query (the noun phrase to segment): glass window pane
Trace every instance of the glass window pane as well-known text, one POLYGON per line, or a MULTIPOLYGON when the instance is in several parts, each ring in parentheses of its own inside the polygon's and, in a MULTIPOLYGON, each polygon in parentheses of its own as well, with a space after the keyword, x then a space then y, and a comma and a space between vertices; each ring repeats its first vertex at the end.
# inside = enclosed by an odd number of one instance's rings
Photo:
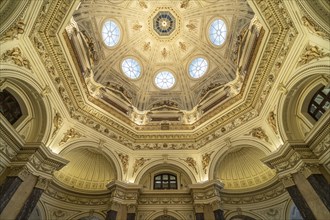
POLYGON ((163 175, 163 180, 168 180, 168 175, 163 175))
POLYGON ((135 60, 130 58, 123 60, 121 67, 122 67, 122 70, 126 76, 132 79, 136 79, 140 76, 141 72, 141 68, 139 63, 135 60))
POLYGON ((171 180, 175 180, 176 178, 176 177, 171 175, 170 178, 171 180))
POLYGON ((323 106, 323 109, 326 110, 328 110, 330 107, 330 102, 328 101, 327 100, 323 106))
POLYGON ((118 26, 114 21, 110 20, 106 22, 105 22, 102 29, 102 35, 104 43, 108 46, 111 47, 116 46, 114 45, 118 44, 120 37, 120 31, 118 26))
POLYGON ((189 66, 189 73, 191 77, 195 78, 199 78, 205 74, 208 68, 208 62, 203 58, 197 58, 193 60, 189 66))
POLYGON ((309 111, 311 112, 309 113, 314 113, 314 112, 317 108, 313 103, 310 107, 309 111))
POLYGON ((318 94, 315 98, 314 101, 318 104, 319 104, 323 101, 324 97, 322 97, 322 96, 318 94))
POLYGON ((227 29, 225 24, 223 20, 219 19, 216 19, 211 23, 209 31, 209 38, 212 43, 217 46, 219 46, 223 44, 225 40, 226 36, 227 29))
POLYGON ((316 119, 320 119, 320 117, 324 114, 320 111, 318 111, 315 116, 316 119))
POLYGON ((155 84, 161 89, 169 89, 174 86, 175 80, 173 74, 167 71, 163 71, 163 72, 158 73, 155 78, 155 84))
POLYGON ((321 91, 326 95, 328 95, 330 91, 330 88, 325 88, 321 91))
POLYGON ((156 175, 155 180, 161 180, 161 176, 157 176, 156 175))

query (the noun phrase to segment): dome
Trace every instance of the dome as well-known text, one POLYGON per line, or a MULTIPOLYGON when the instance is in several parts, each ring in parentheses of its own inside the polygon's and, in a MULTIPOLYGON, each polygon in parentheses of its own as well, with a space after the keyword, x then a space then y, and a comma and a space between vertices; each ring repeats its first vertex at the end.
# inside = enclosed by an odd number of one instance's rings
POLYGON ((71 151, 64 155, 65 159, 70 161, 64 168, 59 171, 55 173, 56 178, 61 182, 74 188, 88 190, 106 190, 106 184, 116 178, 116 174, 115 170, 113 166, 106 157, 96 150, 84 148, 79 149, 75 149, 71 151))
POLYGON ((243 147, 241 148, 230 152, 221 160, 216 169, 217 170, 216 177, 222 181, 225 185, 224 189, 246 189, 258 186, 266 182, 274 177, 275 173, 269 168, 259 160, 267 155, 260 150, 256 148, 250 147, 243 147))

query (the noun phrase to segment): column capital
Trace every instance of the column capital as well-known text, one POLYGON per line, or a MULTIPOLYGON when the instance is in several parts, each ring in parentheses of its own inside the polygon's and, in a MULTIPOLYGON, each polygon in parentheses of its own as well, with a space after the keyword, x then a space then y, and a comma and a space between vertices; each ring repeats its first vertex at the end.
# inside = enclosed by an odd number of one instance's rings
POLYGON ((319 169, 319 165, 314 163, 310 164, 305 163, 300 169, 300 172, 306 177, 304 178, 308 178, 310 175, 315 174, 321 174, 320 170, 319 169))
POLYGON ((295 185, 295 183, 292 176, 289 174, 286 175, 281 177, 280 180, 283 184, 285 187, 286 188, 290 187, 295 185))
POLYGON ((10 171, 8 175, 9 176, 16 176, 20 178, 20 179, 24 181, 30 174, 31 176, 31 173, 29 169, 28 170, 27 166, 12 166, 11 168, 10 166, 10 171))
POLYGON ((262 159, 265 164, 271 168, 276 170, 277 174, 280 176, 284 176, 288 174, 293 173, 299 172, 301 167, 306 163, 318 163, 317 157, 309 147, 304 143, 286 142, 279 150, 268 156, 262 159))
POLYGON ((47 188, 50 180, 45 178, 41 176, 39 176, 36 185, 35 183, 35 188, 38 188, 44 190, 47 188))

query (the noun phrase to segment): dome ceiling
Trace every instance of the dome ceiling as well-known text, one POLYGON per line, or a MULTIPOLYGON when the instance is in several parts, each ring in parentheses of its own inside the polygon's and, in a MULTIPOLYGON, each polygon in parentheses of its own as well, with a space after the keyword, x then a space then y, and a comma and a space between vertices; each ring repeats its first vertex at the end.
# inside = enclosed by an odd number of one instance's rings
POLYGON ((65 184, 74 188, 88 190, 106 190, 106 184, 115 179, 116 177, 116 172, 112 165, 106 157, 96 150, 91 149, 93 148, 88 148, 81 147, 81 148, 70 151, 63 156, 70 161, 64 168, 57 172, 55 172, 55 177, 61 182, 65 184))
POLYGON ((202 118, 207 111, 233 97, 225 89, 228 84, 240 81, 236 93, 240 90, 244 76, 239 74, 238 52, 237 44, 248 28, 253 17, 253 13, 246 1, 222 1, 192 0, 176 1, 168 0, 152 1, 140 0, 134 1, 116 0, 112 1, 84 0, 74 14, 73 18, 81 37, 89 47, 93 47, 89 64, 82 68, 90 92, 93 96, 101 101, 102 105, 112 107, 138 125, 167 124, 192 124, 202 118))
POLYGON ((216 178, 221 180, 225 185, 224 189, 246 189, 260 185, 263 183, 265 183, 275 176, 275 172, 262 163, 260 159, 266 156, 266 154, 260 150, 256 148, 252 147, 241 147, 230 152, 225 155, 223 159, 219 163, 217 169, 216 178))

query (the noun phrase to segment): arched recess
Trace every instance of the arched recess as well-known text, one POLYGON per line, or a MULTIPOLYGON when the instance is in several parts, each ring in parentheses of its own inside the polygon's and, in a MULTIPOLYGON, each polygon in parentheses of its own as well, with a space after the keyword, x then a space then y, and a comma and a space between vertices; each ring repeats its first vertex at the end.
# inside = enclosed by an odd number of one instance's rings
POLYGON ((225 146, 219 148, 221 149, 217 152, 216 153, 211 162, 209 168, 208 176, 209 180, 212 180, 214 177, 214 173, 216 170, 218 162, 228 153, 238 148, 240 148, 243 146, 251 146, 255 147, 265 153, 265 155, 267 155, 271 153, 274 149, 271 148, 271 146, 267 146, 260 142, 256 140, 253 140, 245 138, 241 138, 240 140, 234 141, 230 143, 230 146, 225 145, 225 146))
POLYGON ((239 214, 237 211, 234 211, 226 213, 225 218, 227 220, 227 219, 230 220, 260 220, 264 219, 263 217, 258 215, 258 214, 250 212, 245 211, 241 210, 239 214))
POLYGON ((263 158, 270 152, 267 148, 262 145, 258 147, 254 145, 247 145, 246 143, 239 142, 232 146, 226 151, 216 160, 214 158, 214 162, 212 165, 212 179, 217 179, 224 183, 224 190, 238 190, 242 192, 246 191, 256 190, 264 187, 272 182, 275 176, 275 171, 266 166, 261 160, 263 158))
POLYGON ((304 138, 317 122, 307 113, 308 109, 308 105, 313 96, 317 90, 319 90, 322 86, 329 85, 330 76, 328 71, 330 66, 329 67, 328 61, 320 61, 313 64, 306 65, 297 69, 297 74, 288 82, 286 86, 288 92, 280 98, 278 108, 278 117, 282 120, 279 120, 279 131, 281 136, 283 140, 293 140, 297 141, 305 139, 304 138))
POLYGON ((86 142, 78 141, 68 146, 63 150, 59 154, 70 162, 59 171, 55 172, 54 174, 57 183, 62 186, 70 190, 82 192, 96 192, 107 191, 106 185, 111 181, 121 179, 121 175, 119 163, 111 151, 107 152, 106 148, 100 149, 99 144, 94 142, 86 142))
POLYGON ((101 220, 105 219, 106 215, 105 217, 104 213, 100 212, 92 211, 94 212, 86 212, 80 213, 76 215, 70 217, 69 220, 101 220))
POLYGON ((33 78, 28 75, 32 74, 30 72, 26 72, 22 69, 15 67, 11 65, 3 65, 1 71, 0 82, 2 82, 0 88, 2 90, 7 90, 11 92, 15 97, 18 101, 23 111, 23 117, 17 121, 14 125, 17 132, 23 137, 26 142, 41 142, 45 143, 49 138, 51 131, 51 117, 52 111, 49 99, 40 95, 42 88, 33 78))
MULTIPOLYGON (((171 210, 167 210, 166 213, 166 215, 171 217, 173 217, 168 219, 174 220, 173 218, 177 219, 178 220, 185 219, 185 216, 184 216, 177 212, 171 210)), ((154 220, 162 216, 164 216, 164 212, 163 210, 158 212, 152 213, 148 216, 147 215, 146 220, 154 220)))
POLYGON ((196 183, 197 182, 195 177, 193 173, 185 166, 178 162, 173 160, 167 160, 166 163, 162 160, 157 160, 159 161, 154 161, 142 169, 138 174, 135 179, 135 183, 143 185, 143 187, 149 189, 153 189, 153 177, 158 174, 163 173, 169 173, 173 174, 177 176, 178 189, 181 189, 186 188, 190 184, 196 183))
POLYGON ((89 147, 97 150, 105 156, 113 165, 116 171, 116 176, 117 180, 123 180, 123 169, 120 162, 116 156, 110 149, 110 148, 106 146, 106 145, 100 148, 100 143, 95 142, 91 141, 74 141, 76 140, 72 141, 70 145, 66 146, 58 153, 61 155, 65 155, 66 153, 78 148, 84 147, 89 147))

